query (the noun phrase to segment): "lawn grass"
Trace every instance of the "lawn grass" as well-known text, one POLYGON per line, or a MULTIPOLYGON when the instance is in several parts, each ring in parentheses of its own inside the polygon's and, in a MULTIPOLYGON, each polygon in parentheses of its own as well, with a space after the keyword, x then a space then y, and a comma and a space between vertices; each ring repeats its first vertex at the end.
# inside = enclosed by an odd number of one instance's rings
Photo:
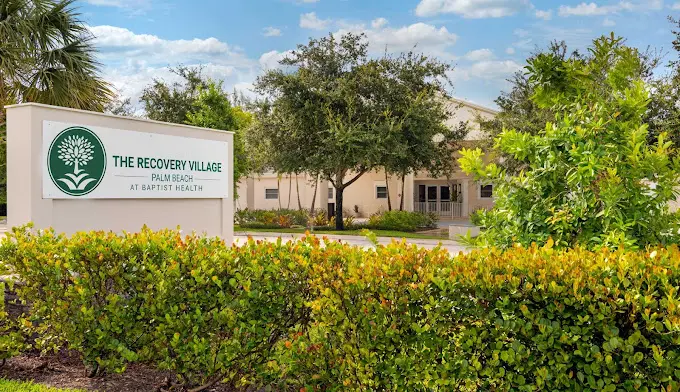
POLYGON ((82 390, 68 389, 61 389, 44 386, 39 384, 35 384, 30 382, 22 382, 0 379, 0 392, 86 392, 82 390))
MULTIPOLYGON (((390 237, 416 239, 429 239, 444 240, 449 238, 445 235, 438 235, 419 233, 407 232, 388 230, 371 230, 377 237, 390 237)), ((272 229, 250 228, 242 228, 238 226, 235 226, 233 231, 238 232, 288 233, 303 234, 310 229, 300 228, 282 228, 272 229)), ((328 230, 314 230, 311 234, 320 235, 328 234, 335 235, 354 235, 359 236, 363 235, 361 230, 346 230, 342 231, 328 230)))

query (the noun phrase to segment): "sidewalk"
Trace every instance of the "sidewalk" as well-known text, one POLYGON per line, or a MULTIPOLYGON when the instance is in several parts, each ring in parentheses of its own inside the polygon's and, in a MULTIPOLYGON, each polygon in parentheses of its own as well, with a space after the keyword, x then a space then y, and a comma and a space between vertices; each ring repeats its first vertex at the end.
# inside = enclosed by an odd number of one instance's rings
MULTIPOLYGON (((234 243, 245 242, 249 236, 256 240, 271 241, 276 241, 280 237, 283 241, 291 240, 295 240, 305 235, 304 234, 292 233, 266 232, 256 232, 240 231, 234 233, 234 243)), ((440 246, 452 253, 464 252, 465 253, 469 251, 466 247, 455 241, 450 240, 428 239, 420 239, 408 238, 404 240, 409 244, 413 244, 424 248, 431 249, 440 246)), ((350 235, 322 234, 318 234, 310 233, 319 237, 325 237, 331 240, 344 242, 353 245, 367 247, 373 247, 373 243, 364 236, 350 235)), ((383 244, 388 244, 394 241, 401 241, 403 238, 395 237, 377 237, 378 243, 383 244)))

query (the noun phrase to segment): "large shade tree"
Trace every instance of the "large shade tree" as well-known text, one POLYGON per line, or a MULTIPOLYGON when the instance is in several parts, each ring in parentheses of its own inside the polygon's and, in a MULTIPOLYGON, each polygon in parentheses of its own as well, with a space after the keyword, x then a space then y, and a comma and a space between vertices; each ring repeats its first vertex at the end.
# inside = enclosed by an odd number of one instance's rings
POLYGON ((301 45, 280 63, 282 68, 268 71, 256 81, 256 90, 268 99, 261 104, 257 113, 259 126, 254 137, 262 146, 274 170, 285 173, 309 173, 329 181, 335 189, 336 209, 336 229, 343 230, 343 192, 366 173, 377 168, 387 167, 401 175, 420 163, 411 163, 407 169, 394 163, 409 153, 417 155, 432 168, 437 168, 431 161, 441 162, 445 150, 451 156, 448 143, 458 139, 458 134, 442 125, 449 114, 444 103, 447 97, 445 85, 441 80, 450 67, 435 60, 410 53, 396 57, 371 58, 368 54, 366 36, 348 33, 339 37, 332 35, 318 39, 311 39, 307 45, 301 45))
POLYGON ((648 145, 649 127, 644 121, 649 101, 649 92, 640 74, 641 59, 636 50, 623 44, 622 40, 611 36, 595 40, 589 50, 588 58, 561 58, 552 53, 539 54, 527 63, 528 81, 533 91, 531 99, 537 107, 555 112, 555 117, 535 134, 518 129, 504 129, 496 140, 496 147, 522 164, 522 170, 514 175, 495 164, 484 164, 482 150, 464 150, 460 162, 464 171, 474 175, 480 182, 496 184, 496 206, 478 216, 485 229, 476 241, 483 245, 509 247, 516 243, 524 244, 554 242, 557 246, 568 247, 579 245, 589 247, 614 246, 643 247, 647 245, 675 243, 678 239, 679 216, 669 211, 669 203, 678 197, 677 187, 680 176, 680 158, 674 157, 674 147, 663 131, 652 145, 648 145))
MULTIPOLYGON (((110 86, 100 77, 91 35, 73 6, 74 0, 0 0, 0 155, 4 157, 6 149, 5 140, 5 105, 26 102, 35 102, 101 112, 112 96, 110 86)), ((3 158, 0 172, 0 203, 6 203, 6 169, 3 158)))

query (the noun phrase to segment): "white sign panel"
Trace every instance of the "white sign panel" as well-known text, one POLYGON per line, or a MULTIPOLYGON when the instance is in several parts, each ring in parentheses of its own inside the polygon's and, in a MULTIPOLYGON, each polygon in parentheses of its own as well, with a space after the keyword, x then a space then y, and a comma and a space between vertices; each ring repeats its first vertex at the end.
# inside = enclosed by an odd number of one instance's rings
POLYGON ((224 198, 228 196, 229 167, 228 146, 226 142, 130 131, 49 121, 43 121, 43 199, 88 199, 151 198, 224 198))

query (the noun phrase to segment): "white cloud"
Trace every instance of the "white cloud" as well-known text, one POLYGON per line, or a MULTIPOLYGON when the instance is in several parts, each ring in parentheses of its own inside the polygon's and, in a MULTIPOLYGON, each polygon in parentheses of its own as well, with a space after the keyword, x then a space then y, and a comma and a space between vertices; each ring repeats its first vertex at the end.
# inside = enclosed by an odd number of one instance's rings
POLYGON ((416 15, 423 17, 433 16, 441 14, 451 13, 460 15, 466 18, 495 18, 509 16, 530 7, 530 0, 429 0, 421 0, 416 9, 416 15))
POLYGON ((229 45, 213 37, 204 39, 178 40, 166 40, 154 35, 144 34, 137 34, 125 28, 104 25, 89 27, 94 37, 94 43, 99 51, 99 55, 106 59, 119 61, 123 58, 128 59, 138 57, 146 61, 151 62, 155 60, 167 62, 175 60, 181 60, 187 62, 197 60, 203 60, 210 61, 215 58, 228 59, 243 63, 245 58, 238 48, 229 45))
POLYGON ((473 64, 469 71, 470 76, 485 79, 493 79, 504 78, 522 69, 522 66, 514 61, 510 60, 505 60, 501 61, 483 61, 473 64))
POLYGON ((545 20, 550 20, 552 17, 553 11, 551 10, 543 11, 545 10, 536 10, 535 15, 538 18, 545 20))
POLYGON ((319 19, 314 11, 309 13, 303 14, 300 17, 299 27, 303 28, 317 30, 323 30, 327 28, 331 21, 330 19, 319 19))
POLYGON ((616 22, 608 18, 605 18, 603 22, 603 26, 607 27, 611 27, 616 25, 616 22))
POLYGON ((152 4, 150 0, 84 0, 88 3, 97 6, 102 6, 122 8, 148 7, 152 4))
POLYGON ((266 37, 277 37, 282 35, 282 33, 280 29, 272 27, 273 26, 269 26, 263 29, 263 35, 266 37))
POLYGON ((516 72, 522 69, 522 66, 518 63, 512 60, 487 60, 483 61, 477 62, 467 67, 456 67, 449 75, 450 78, 455 81, 468 80, 478 80, 491 81, 495 83, 503 81, 516 72))
POLYGON ((415 48, 416 51, 443 57, 452 57, 447 50, 457 42, 458 36, 454 33, 449 32, 446 27, 437 27, 433 25, 422 23, 416 23, 411 25, 398 28, 387 27, 381 28, 367 28, 363 25, 354 25, 339 30, 334 34, 341 35, 348 32, 359 33, 365 33, 370 44, 369 50, 374 53, 380 53, 386 50, 389 52, 396 52, 407 51, 415 48))
POLYGON ((287 51, 281 52, 275 50, 268 52, 261 55, 259 62, 260 67, 264 70, 277 69, 282 67, 279 62, 293 52, 291 51, 287 51))
POLYGON ((372 21, 371 25, 373 29, 378 29, 383 27, 387 25, 388 24, 388 20, 386 18, 380 17, 381 18, 377 18, 372 21))
POLYGON ((526 37, 530 34, 529 31, 522 29, 518 29, 520 28, 513 30, 513 34, 521 38, 525 38, 526 37))
POLYGON ((606 15, 625 10, 632 10, 635 6, 631 3, 626 1, 622 1, 617 4, 601 6, 593 2, 587 3, 583 2, 575 6, 560 6, 558 11, 559 15, 564 17, 573 16, 597 16, 606 15))
POLYGON ((515 54, 515 49, 513 47, 509 47, 505 50, 506 54, 511 55, 515 54))
POLYGON ((673 4, 671 8, 674 10, 680 10, 680 2, 676 2, 678 3, 673 4))
POLYGON ((493 59, 495 57, 493 53, 490 49, 484 48, 485 49, 480 49, 471 51, 467 53, 464 57, 466 60, 473 61, 484 61, 493 59))
POLYGON ((97 57, 103 64, 103 77, 114 85, 122 96, 130 97, 135 103, 139 98, 143 89, 151 83, 154 78, 160 78, 172 82, 180 79, 169 70, 180 64, 188 66, 203 66, 203 75, 224 81, 224 87, 228 92, 235 87, 252 83, 259 71, 259 65, 257 61, 249 58, 237 47, 230 45, 215 38, 180 40, 167 40, 155 35, 137 34, 128 29, 112 26, 91 26, 90 30, 94 36, 94 43, 98 49, 97 57))

